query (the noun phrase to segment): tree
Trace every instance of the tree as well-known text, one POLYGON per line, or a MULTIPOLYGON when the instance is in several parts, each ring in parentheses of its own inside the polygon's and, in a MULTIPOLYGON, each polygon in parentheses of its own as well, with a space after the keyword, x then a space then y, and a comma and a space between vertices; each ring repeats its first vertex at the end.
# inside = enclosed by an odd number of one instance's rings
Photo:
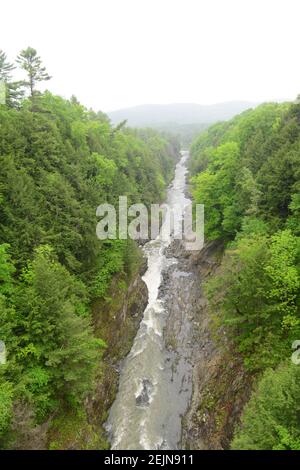
POLYGON ((23 282, 19 289, 16 304, 18 313, 19 327, 23 337, 22 345, 17 352, 18 360, 26 369, 25 375, 28 389, 39 408, 39 413, 47 412, 51 402, 49 398, 54 393, 59 394, 60 398, 80 400, 85 392, 91 389, 97 362, 101 357, 101 350, 104 345, 103 341, 96 339, 93 334, 85 303, 87 294, 84 284, 70 274, 57 261, 50 246, 42 246, 37 249, 33 260, 23 274, 23 282))
POLYGON ((206 290, 210 306, 216 325, 224 328, 235 356, 241 353, 246 367, 253 377, 257 377, 269 367, 276 368, 265 373, 243 414, 242 425, 233 442, 233 449, 300 449, 299 392, 299 377, 298 366, 281 368, 277 366, 291 354, 291 344, 300 337, 300 268, 299 264, 300 248, 300 172, 299 168, 300 142, 300 96, 295 102, 281 104, 269 103, 247 111, 229 121, 211 126, 197 138, 191 147, 190 169, 192 174, 193 194, 196 203, 205 203, 205 228, 207 239, 218 239, 227 244, 224 257, 216 274, 207 281, 206 290))
POLYGON ((234 182, 237 171, 237 163, 239 155, 239 146, 234 142, 228 142, 217 147, 211 155, 211 161, 206 170, 194 177, 193 182, 193 195, 196 203, 205 205, 206 218, 205 231, 207 238, 213 240, 223 236, 225 238, 234 235, 239 227, 240 221, 239 213, 240 211, 236 201, 236 195, 234 189, 234 182))
POLYGON ((12 413, 12 402, 13 390, 11 384, 8 382, 3 380, 3 379, 0 375, 0 438, 6 430, 8 426, 11 419, 12 413))
POLYGON ((6 295, 11 293, 12 289, 12 274, 13 274, 15 270, 13 265, 12 265, 10 257, 7 253, 7 249, 9 248, 9 244, 4 244, 0 245, 0 294, 6 295))
POLYGON ((114 280, 118 290, 130 281, 138 263, 135 245, 124 240, 98 241, 95 231, 97 220, 94 209, 103 202, 116 204, 120 194, 127 194, 130 201, 151 203, 161 197, 171 177, 178 154, 177 140, 163 137, 156 131, 121 128, 116 132, 103 114, 89 111, 74 98, 69 101, 45 91, 24 102, 20 110, 0 108, 0 338, 5 342, 7 354, 6 366, 0 366, 0 427, 5 431, 1 437, 0 447, 28 448, 27 443, 37 435, 40 424, 50 421, 54 410, 59 419, 65 411, 72 416, 80 411, 83 417, 85 395, 92 392, 95 384, 95 372, 99 377, 104 343, 98 337, 100 330, 93 331, 91 305, 97 297, 106 297, 114 280), (37 101, 40 113, 29 112, 37 101), (3 391, 1 387, 1 373, 3 373, 3 391), (14 391, 11 399, 9 383, 14 391))
POLYGON ((0 80, 2 80, 5 82, 7 82, 11 80, 11 73, 15 68, 16 67, 12 64, 8 62, 6 54, 5 55, 4 51, 0 50, 0 80))
POLYGON ((270 369, 265 372, 245 409, 240 429, 236 433, 232 444, 232 448, 238 450, 300 450, 300 423, 299 419, 300 413, 299 399, 300 387, 300 371, 299 366, 289 363, 281 365, 275 370, 270 369))
MULTIPOLYGON (((300 332, 300 326, 297 300, 300 290, 300 280, 297 266, 299 239, 288 230, 275 233, 271 238, 258 232, 240 238, 226 253, 221 266, 221 272, 206 284, 211 306, 214 311, 221 312, 222 320, 227 326, 228 332, 243 355, 245 365, 252 370, 262 370, 269 366, 276 366, 282 357, 286 357, 289 353, 292 342, 297 339, 300 332)), ((258 223, 251 227, 260 228, 258 223)))
POLYGON ((15 107, 15 108, 19 107, 20 100, 24 96, 24 92, 22 88, 23 82, 21 81, 12 81, 12 77, 11 74, 15 67, 12 63, 8 62, 7 57, 4 51, 0 50, 0 81, 4 82, 5 86, 5 104, 9 107, 15 107))
POLYGON ((0 340, 4 341, 7 348, 15 347, 16 342, 14 337, 12 335, 12 329, 15 324, 14 317, 15 319, 15 313, 13 307, 14 293, 13 276, 15 269, 7 252, 9 245, 7 244, 1 244, 0 247, 0 340))
POLYGON ((25 86, 29 87, 31 97, 33 97, 36 92, 35 88, 37 82, 46 81, 50 80, 51 78, 47 72, 45 67, 42 66, 42 62, 41 58, 37 55, 37 51, 29 46, 28 48, 21 51, 17 58, 17 62, 20 64, 21 68, 27 72, 28 76, 28 81, 24 82, 25 86))

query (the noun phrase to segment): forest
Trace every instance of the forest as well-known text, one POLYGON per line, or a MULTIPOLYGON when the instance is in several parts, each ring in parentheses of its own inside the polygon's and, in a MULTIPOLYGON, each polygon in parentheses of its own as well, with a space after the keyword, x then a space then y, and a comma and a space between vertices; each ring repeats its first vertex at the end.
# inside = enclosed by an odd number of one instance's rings
MULTIPOLYGON (((298 349, 300 341, 300 98, 292 102, 262 104, 223 122, 180 128, 178 135, 149 128, 130 128, 125 120, 114 125, 106 114, 88 109, 73 96, 68 100, 47 91, 39 92, 39 85, 51 79, 36 50, 30 47, 20 52, 15 63, 10 62, 5 52, 0 50, 0 81, 4 83, 5 93, 0 108, 0 341, 5 347, 6 359, 0 366, 0 449, 23 449, 55 421, 62 430, 69 415, 76 432, 83 426, 89 427, 86 405, 109 368, 100 369, 110 345, 100 336, 93 310, 96 301, 108 306, 113 303, 113 287, 126 291, 142 264, 140 247, 131 240, 99 240, 96 236, 96 208, 103 203, 118 204, 119 196, 128 196, 128 204, 143 203, 147 206, 165 201, 180 155, 180 140, 186 143, 199 131, 190 148, 189 179, 193 203, 205 205, 205 241, 223 246, 220 267, 205 283, 212 328, 217 339, 219 329, 224 330, 245 370, 253 380, 250 398, 237 422, 231 445, 231 450, 300 450, 300 357, 298 349), (16 69, 25 76, 22 80, 15 78, 16 69)), ((87 449, 106 449, 110 444, 93 430, 87 449)), ((142 395, 155 387, 147 377, 143 379, 142 395)), ((46 439, 48 449, 59 448, 62 444, 46 439)), ((108 319, 108 307, 96 314, 108 319)))
POLYGON ((94 332, 90 305, 95 299, 104 298, 117 273, 129 279, 139 260, 138 248, 131 240, 99 240, 96 236, 96 208, 101 202, 117 203, 119 195, 127 195, 129 203, 142 202, 147 205, 164 200, 165 190, 170 181, 179 150, 177 138, 148 129, 128 129, 124 122, 114 128, 104 113, 86 109, 74 96, 68 101, 47 91, 41 94, 37 89, 38 83, 51 79, 35 49, 27 48, 18 55, 17 64, 24 73, 24 81, 15 81, 13 76, 16 65, 9 62, 5 53, 0 50, 0 78, 6 85, 6 100, 0 107, 0 299, 1 304, 0 337, 6 346, 7 360, 0 368, 0 448, 22 448, 22 440, 39 425, 68 410, 79 416, 85 415, 84 400, 93 390, 96 372, 107 344, 94 332))
POLYGON ((205 223, 206 241, 221 241, 226 247, 219 272, 206 283, 206 291, 215 328, 223 325, 235 346, 236 354, 243 356, 244 368, 253 375, 255 385, 231 445, 232 449, 271 450, 300 449, 299 393, 300 389, 300 375, 297 348, 300 335, 300 195, 300 104, 299 99, 292 103, 275 104, 268 103, 247 111, 227 122, 215 124, 201 134, 192 144, 190 165, 194 202, 205 204, 205 223))

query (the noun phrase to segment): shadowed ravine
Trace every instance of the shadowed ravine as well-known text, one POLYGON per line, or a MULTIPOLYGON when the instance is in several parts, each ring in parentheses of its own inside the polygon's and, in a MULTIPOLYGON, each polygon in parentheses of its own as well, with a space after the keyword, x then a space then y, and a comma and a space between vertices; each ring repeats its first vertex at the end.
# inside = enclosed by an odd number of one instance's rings
MULTIPOLYGON (((164 330, 168 315, 168 308, 164 293, 173 288, 165 282, 162 289, 162 274, 172 265, 176 265, 177 259, 166 257, 166 251, 172 242, 172 236, 169 240, 163 241, 159 239, 147 242, 143 249, 148 261, 148 269, 143 277, 148 289, 148 303, 131 351, 124 361, 120 376, 118 393, 110 411, 107 427, 110 436, 112 449, 178 449, 181 437, 181 420, 187 408, 192 393, 192 368, 190 363, 188 350, 178 352, 169 344, 165 345, 164 330)), ((185 196, 187 152, 183 152, 182 157, 176 167, 174 179, 168 190, 167 202, 171 208, 178 204, 185 206, 189 201, 185 196)), ((187 278, 190 274, 178 272, 179 277, 187 278)))

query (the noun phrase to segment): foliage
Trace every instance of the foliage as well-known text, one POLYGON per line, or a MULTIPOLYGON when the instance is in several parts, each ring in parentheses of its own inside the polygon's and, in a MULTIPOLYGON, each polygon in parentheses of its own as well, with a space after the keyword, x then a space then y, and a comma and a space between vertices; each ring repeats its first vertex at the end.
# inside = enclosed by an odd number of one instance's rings
POLYGON ((299 372, 296 366, 286 365, 286 358, 291 357, 293 341, 300 338, 300 235, 299 227, 300 151, 300 104, 266 104, 245 112, 226 123, 219 123, 207 129, 194 142, 191 149, 192 156, 190 166, 193 177, 191 181, 195 202, 205 204, 205 231, 207 240, 223 240, 227 248, 218 274, 209 280, 206 286, 211 311, 219 324, 225 326, 228 334, 236 346, 237 352, 243 355, 245 367, 258 375, 263 374, 242 418, 242 427, 233 441, 233 449, 300 449, 299 431, 300 427, 297 397, 299 393, 299 372))
POLYGON ((275 370, 269 369, 264 374, 245 409, 240 429, 237 430, 232 445, 232 449, 267 450, 300 450, 300 424, 299 420, 300 410, 299 404, 300 382, 300 367, 286 362, 275 370))
POLYGON ((254 235, 241 238, 227 250, 222 265, 221 273, 208 283, 207 289, 212 309, 219 312, 239 350, 243 354, 245 365, 252 370, 260 370, 266 367, 277 365, 281 358, 290 354, 292 341, 300 337, 299 307, 297 300, 300 290, 299 253, 299 241, 288 229, 277 233, 270 237, 265 234, 254 235))
MULTIPOLYGON (((139 260, 136 243, 123 240, 98 240, 96 234, 96 210, 98 205, 105 202, 117 205, 120 195, 127 195, 129 204, 137 202, 148 204, 162 201, 178 156, 179 147, 176 139, 148 129, 129 129, 123 124, 113 128, 104 113, 85 109, 74 96, 69 101, 48 92, 39 93, 36 87, 38 83, 50 79, 35 49, 29 48, 20 53, 18 62, 29 76, 25 84, 30 90, 30 99, 19 100, 15 108, 8 102, 0 108, 0 338, 6 343, 7 363, 1 366, 0 399, 0 446, 16 446, 28 436, 58 410, 67 409, 71 416, 84 408, 86 396, 94 390, 96 373, 101 368, 101 358, 106 344, 96 336, 92 326, 91 305, 97 297, 104 297, 115 278, 128 281, 136 271, 139 260)), ((0 57, 0 79, 4 73, 7 83, 11 81, 10 73, 14 67, 1 52, 0 57)))
POLYGON ((6 55, 4 51, 0 50, 0 81, 3 81, 5 85, 5 104, 9 107, 14 107, 18 108, 21 99, 23 98, 24 94, 23 86, 23 82, 19 81, 12 81, 12 73, 15 68, 14 64, 9 62, 6 55))
POLYGON ((0 385, 0 439, 3 434, 6 430, 10 422, 12 414, 12 409, 13 403, 12 398, 13 394, 12 389, 12 385, 8 382, 1 380, 0 385))
POLYGON ((31 97, 36 93, 35 87, 37 82, 45 81, 50 80, 51 77, 48 74, 45 67, 42 64, 41 58, 37 55, 37 51, 33 48, 29 47, 21 51, 17 58, 17 62, 21 67, 23 69, 27 72, 28 76, 28 80, 23 82, 25 86, 29 87, 30 91, 31 97))
POLYGON ((240 230, 245 216, 255 215, 271 224, 274 231, 288 223, 288 219, 297 211, 297 199, 299 192, 299 148, 300 144, 299 105, 275 104, 267 104, 245 112, 228 122, 216 124, 203 133, 193 144, 191 150, 191 170, 194 175, 193 184, 194 202, 206 204, 206 235, 208 239, 233 239, 240 230))

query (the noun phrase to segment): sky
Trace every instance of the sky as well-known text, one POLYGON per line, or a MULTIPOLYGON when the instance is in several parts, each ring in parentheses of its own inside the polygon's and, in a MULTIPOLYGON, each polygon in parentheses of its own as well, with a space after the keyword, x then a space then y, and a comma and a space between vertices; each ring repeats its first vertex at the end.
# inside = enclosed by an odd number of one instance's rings
POLYGON ((287 99, 292 100, 300 93, 300 63, 299 56, 300 34, 300 0, 294 0, 25 0, 12 0, 0 3, 0 47, 12 61, 21 49, 31 46, 37 50, 53 79, 45 85, 52 92, 68 98, 73 94, 86 106, 97 110, 108 111, 141 104, 172 103, 184 102, 206 104, 235 100, 244 100, 256 102, 287 99))

